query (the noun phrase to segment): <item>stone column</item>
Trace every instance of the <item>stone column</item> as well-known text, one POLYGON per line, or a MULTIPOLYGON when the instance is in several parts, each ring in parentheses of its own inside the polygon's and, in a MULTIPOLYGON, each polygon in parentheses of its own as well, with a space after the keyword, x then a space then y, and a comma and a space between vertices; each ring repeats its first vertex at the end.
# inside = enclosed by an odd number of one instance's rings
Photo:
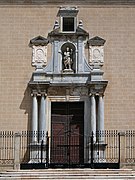
POLYGON ((32 102, 32 124, 31 129, 33 133, 32 140, 32 142, 37 142, 37 138, 38 124, 38 108, 37 93, 35 92, 33 92, 32 97, 33 97, 32 102))
POLYGON ((101 94, 99 94, 98 108, 98 130, 100 131, 104 131, 104 102, 103 95, 101 94))
POLYGON ((46 115, 45 113, 46 109, 45 105, 46 107, 46 100, 45 93, 41 93, 40 110, 39 108, 39 141, 41 141, 45 139, 46 133, 45 134, 46 130, 46 119, 44 118, 46 118, 45 114, 46 115))
POLYGON ((91 126, 91 132, 93 132, 94 138, 94 143, 96 140, 96 103, 95 96, 93 93, 90 98, 91 98, 91 124, 90 122, 91 126))
POLYGON ((100 143, 104 143, 104 103, 103 94, 99 94, 98 107, 98 120, 97 129, 99 133, 99 141, 100 143))

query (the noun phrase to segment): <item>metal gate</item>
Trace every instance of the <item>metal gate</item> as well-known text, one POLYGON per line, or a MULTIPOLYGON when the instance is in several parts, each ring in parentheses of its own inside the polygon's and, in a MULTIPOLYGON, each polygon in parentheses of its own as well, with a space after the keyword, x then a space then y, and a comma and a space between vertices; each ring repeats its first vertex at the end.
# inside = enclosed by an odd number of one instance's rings
POLYGON ((60 103, 52 103, 52 125, 51 130, 52 128, 51 141, 51 147, 50 162, 50 166, 53 167, 74 167, 80 164, 84 164, 84 145, 83 147, 84 141, 84 103, 82 102, 71 102, 69 103, 64 102, 60 103))
POLYGON ((120 136, 118 132, 116 131, 99 131, 97 132, 96 133, 96 138, 92 132, 91 136, 84 137, 86 136, 72 134, 71 132, 67 132, 66 134, 67 136, 64 135, 64 134, 56 136, 52 136, 51 145, 51 153, 49 167, 56 168, 91 168, 100 169, 111 168, 116 169, 120 168, 120 136), (101 143, 100 138, 101 140, 101 136, 104 140, 105 141, 101 143))
MULTIPOLYGON (((21 169, 33 169, 50 168, 48 167, 55 168, 71 168, 69 167, 76 168, 114 168, 118 169, 120 166, 120 133, 114 130, 112 131, 99 131, 95 134, 92 132, 91 136, 86 136, 78 133, 81 128, 81 122, 78 126, 73 123, 73 128, 71 124, 70 125, 72 128, 66 132, 64 128, 67 124, 64 120, 63 124, 63 128, 60 128, 52 134, 54 136, 48 136, 48 134, 43 133, 46 137, 45 144, 43 141, 40 143, 30 143, 32 137, 37 135, 39 133, 28 132, 21 134, 21 152, 22 156, 21 161, 21 169)), ((129 149, 130 145, 128 148, 128 152, 133 153, 133 148, 129 149)), ((128 137, 130 144, 132 139, 132 138, 128 137)))

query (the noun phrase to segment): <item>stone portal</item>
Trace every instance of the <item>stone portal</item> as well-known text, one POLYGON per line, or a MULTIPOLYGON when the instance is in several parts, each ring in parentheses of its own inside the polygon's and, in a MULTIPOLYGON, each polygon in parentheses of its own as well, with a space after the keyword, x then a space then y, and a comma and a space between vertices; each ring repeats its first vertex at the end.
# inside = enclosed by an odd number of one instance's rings
MULTIPOLYGON (((54 29, 48 33, 48 37, 46 38, 39 36, 30 41, 30 46, 33 48, 32 65, 36 67, 29 84, 32 94, 32 110, 31 131, 44 131, 49 133, 50 139, 57 131, 56 125, 59 121, 61 122, 60 129, 65 128, 66 120, 64 121, 63 117, 66 119, 65 114, 55 117, 53 112, 58 104, 58 111, 61 104, 62 108, 66 105, 74 105, 74 109, 83 106, 84 113, 80 114, 78 111, 78 118, 72 119, 73 126, 69 126, 74 129, 77 134, 82 134, 81 144, 84 149, 87 145, 85 141, 85 136, 89 136, 93 131, 94 138, 94 142, 96 145, 96 130, 104 131, 104 93, 108 82, 103 79, 103 74, 102 67, 104 63, 104 53, 103 49, 105 40, 97 36, 93 38, 89 38, 89 33, 84 30, 82 21, 77 20, 78 9, 75 7, 60 7, 58 14, 59 21, 55 21, 54 29), (49 42, 52 46, 52 56, 51 60, 47 60, 47 47, 49 42), (85 56, 85 51, 89 53, 88 60, 85 56), (79 127, 83 127, 80 133, 79 127), (79 124, 81 121, 82 125, 79 124)), ((39 137, 33 137, 32 142, 38 143, 45 139, 39 134, 39 137)), ((84 151, 84 150, 80 150, 84 156, 78 159, 78 161, 83 161, 88 162, 88 158, 84 151)), ((104 144, 104 139, 100 138, 100 144, 104 144)), ((51 153, 50 160, 55 161, 51 153)), ((74 111, 72 115, 77 116, 74 111)), ((61 131, 66 133, 66 129, 61 131)), ((53 152, 51 148, 49 152, 53 152)), ((69 120, 72 117, 68 116, 69 120)))

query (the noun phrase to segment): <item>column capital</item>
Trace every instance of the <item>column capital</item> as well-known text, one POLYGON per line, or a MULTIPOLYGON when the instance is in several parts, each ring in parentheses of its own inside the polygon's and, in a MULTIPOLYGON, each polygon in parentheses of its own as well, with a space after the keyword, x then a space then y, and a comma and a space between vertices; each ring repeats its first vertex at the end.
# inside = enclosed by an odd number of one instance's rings
POLYGON ((102 92, 91 92, 90 91, 89 96, 95 96, 104 97, 104 93, 102 92))
POLYGON ((32 90, 31 95, 32 96, 37 96, 38 94, 37 90, 32 90))
POLYGON ((100 97, 104 97, 104 93, 100 92, 98 96, 100 97))
POLYGON ((32 90, 31 92, 31 96, 45 96, 46 98, 47 94, 46 90, 44 91, 32 90))
POLYGON ((40 92, 41 96, 42 96, 46 97, 47 95, 46 91, 42 91, 40 92))
POLYGON ((90 91, 89 96, 92 97, 90 96, 95 96, 97 94, 95 93, 91 93, 90 91))

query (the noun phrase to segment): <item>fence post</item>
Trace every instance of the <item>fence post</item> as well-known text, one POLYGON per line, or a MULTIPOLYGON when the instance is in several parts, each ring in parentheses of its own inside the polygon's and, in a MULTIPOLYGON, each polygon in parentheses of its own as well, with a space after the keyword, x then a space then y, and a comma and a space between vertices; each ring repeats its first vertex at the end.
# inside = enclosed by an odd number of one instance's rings
POLYGON ((20 140, 21 142, 21 137, 20 133, 15 133, 14 138, 14 168, 15 170, 19 170, 20 168, 20 142, 21 144, 20 140))
POLYGON ((49 162, 49 139, 48 132, 47 130, 46 137, 46 168, 48 168, 49 162))
POLYGON ((44 143, 42 139, 41 144, 41 163, 43 163, 43 149, 44 143))
POLYGON ((121 164, 125 163, 125 132, 119 132, 119 139, 120 143, 119 141, 120 148, 119 151, 120 151, 119 155, 120 155, 119 159, 120 163, 120 167, 124 166, 121 164))
POLYGON ((91 168, 93 168, 93 139, 94 137, 93 132, 92 130, 91 141, 91 168))

